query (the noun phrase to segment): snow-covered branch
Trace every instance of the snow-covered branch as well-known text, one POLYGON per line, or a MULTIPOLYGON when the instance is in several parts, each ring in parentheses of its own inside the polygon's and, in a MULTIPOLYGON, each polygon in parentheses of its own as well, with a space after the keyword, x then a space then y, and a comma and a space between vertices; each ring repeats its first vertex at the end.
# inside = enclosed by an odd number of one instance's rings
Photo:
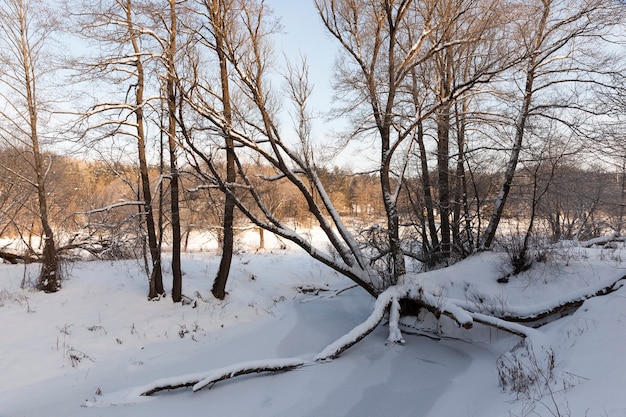
POLYGON ((116 208, 126 206, 136 206, 145 205, 145 202, 141 201, 123 201, 114 203, 105 207, 98 208, 91 210, 83 212, 77 214, 85 214, 85 215, 98 213, 103 212, 110 211, 116 208))
POLYGON ((187 387, 192 387, 194 392, 198 391, 217 382, 243 375, 255 373, 270 372, 279 372, 291 370, 298 368, 306 364, 306 361, 298 358, 281 358, 283 359, 260 360, 243 362, 204 372, 159 379, 137 388, 133 392, 134 396, 149 396, 160 391, 169 390, 187 387))

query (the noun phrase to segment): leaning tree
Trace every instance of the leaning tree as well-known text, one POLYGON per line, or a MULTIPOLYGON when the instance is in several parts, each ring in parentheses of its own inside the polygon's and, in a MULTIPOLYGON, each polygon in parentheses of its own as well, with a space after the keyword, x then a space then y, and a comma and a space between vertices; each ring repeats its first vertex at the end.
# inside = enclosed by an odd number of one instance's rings
POLYGON ((556 0, 536 0, 514 6, 514 10, 518 24, 512 35, 519 48, 525 50, 525 58, 509 75, 507 92, 501 91, 500 95, 510 107, 511 97, 516 111, 513 117, 508 157, 500 187, 489 221, 480 244, 481 248, 487 249, 492 246, 502 217, 516 172, 533 124, 555 123, 565 135, 581 133, 581 124, 593 116, 597 116, 594 105, 589 103, 591 86, 598 85, 609 86, 614 60, 604 53, 607 45, 607 38, 622 18, 618 4, 601 0, 562 1, 556 0))

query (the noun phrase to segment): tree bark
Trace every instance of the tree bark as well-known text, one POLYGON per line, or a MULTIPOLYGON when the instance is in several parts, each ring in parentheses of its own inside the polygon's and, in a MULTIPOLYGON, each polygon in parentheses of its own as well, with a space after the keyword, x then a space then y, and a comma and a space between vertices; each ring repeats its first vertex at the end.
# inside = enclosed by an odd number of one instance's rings
POLYGON ((163 295, 164 291, 162 278, 161 257, 161 249, 157 239, 156 228, 153 212, 153 206, 146 153, 143 104, 144 106, 144 69, 139 45, 137 35, 132 18, 132 0, 127 0, 126 5, 126 22, 130 35, 131 42, 135 55, 135 61, 137 82, 135 92, 135 107, 134 111, 136 120, 137 138, 138 157, 141 185, 141 189, 144 205, 144 218, 146 222, 149 249, 151 257, 152 269, 150 272, 148 299, 155 299, 163 295))
MULTIPOLYGON (((440 232, 441 236, 441 247, 440 251, 441 255, 444 259, 449 257, 451 253, 451 226, 450 222, 451 206, 450 173, 450 154, 451 106, 450 98, 453 88, 454 77, 452 68, 453 64, 453 57, 450 49, 446 49, 435 56, 435 62, 438 74, 438 87, 436 92, 439 105, 436 113, 437 135, 437 162, 439 197, 440 232)), ((449 41, 447 34, 443 36, 444 41, 449 41)))
POLYGON ((213 386, 216 382, 227 380, 238 376, 256 373, 271 372, 283 372, 299 368, 305 365, 305 361, 298 358, 287 358, 285 359, 274 359, 267 361, 258 361, 244 362, 206 372, 154 381, 154 382, 142 387, 137 390, 139 396, 149 396, 161 391, 189 387, 193 387, 194 392, 213 386))
POLYGON ((429 172, 428 161, 424 140, 423 123, 418 123, 417 138, 420 154, 420 161, 422 174, 421 176, 422 184, 426 213, 428 228, 430 236, 432 248, 438 250, 439 245, 439 241, 433 208, 434 208, 431 186, 430 171, 429 172))
POLYGON ((455 195, 454 199, 455 203, 453 219, 454 219, 454 225, 453 240, 455 245, 459 248, 470 253, 474 251, 474 243, 472 233, 472 226, 470 216, 468 197, 468 187, 465 169, 465 114, 468 112, 467 99, 461 99, 461 112, 458 108, 458 102, 455 108, 455 118, 457 122, 457 146, 458 154, 456 168, 456 176, 455 195), (463 223, 466 236, 466 245, 464 245, 461 229, 463 223))
POLYGON ((49 219, 47 196, 47 192, 45 184, 45 172, 39 140, 38 125, 38 112, 39 106, 36 86, 37 80, 35 75, 34 48, 28 35, 29 18, 27 9, 21 0, 14 4, 18 20, 20 39, 15 39, 18 57, 21 65, 27 109, 31 150, 33 154, 33 162, 35 174, 35 183, 38 199, 38 213, 42 228, 43 249, 42 260, 42 265, 37 285, 39 289, 49 293, 55 292, 61 289, 61 280, 59 268, 58 256, 55 245, 54 234, 49 219))
POLYGON ((223 224, 222 255, 218 271, 212 287, 212 294, 219 299, 224 299, 226 294, 225 288, 228 280, 234 248, 234 232, 233 228, 235 204, 234 190, 231 186, 236 180, 236 174, 234 142, 229 130, 232 126, 232 115, 227 58, 225 54, 225 11, 228 5, 218 0, 212 0, 210 13, 214 32, 216 49, 220 68, 221 100, 223 107, 223 115, 225 122, 226 132, 224 130, 226 151, 226 185, 223 224))
POLYGON ((176 123, 176 117, 177 101, 175 87, 176 79, 175 60, 175 56, 177 49, 177 21, 176 0, 169 0, 170 22, 169 39, 168 50, 166 54, 167 64, 166 93, 167 97, 168 117, 168 142, 170 165, 170 187, 172 239, 172 276, 173 274, 172 298, 173 302, 180 302, 182 298, 181 244, 181 234, 179 200, 179 174, 177 160, 176 123))
POLYGON ((389 128, 387 127, 382 141, 383 145, 381 169, 380 170, 380 179, 384 205, 387 217, 387 231, 392 270, 390 272, 391 285, 395 285, 400 277, 406 274, 406 266, 399 233, 399 216, 397 208, 397 197, 392 190, 390 175, 391 171, 389 153, 389 128))
POLYGON ((520 154, 522 149, 524 136, 528 119, 530 115, 530 109, 533 97, 534 83, 537 67, 539 54, 550 11, 550 7, 549 3, 544 3, 544 7, 542 15, 534 41, 533 49, 527 66, 522 105, 515 124, 515 135, 512 150, 506 168, 504 176, 494 207, 490 220, 485 231, 481 245, 481 249, 488 249, 493 243, 498 226, 502 216, 516 170, 520 154))
POLYGON ((451 231, 450 224, 450 200, 449 145, 450 119, 449 108, 447 105, 442 105, 438 112, 437 119, 437 135, 438 139, 437 154, 438 187, 439 189, 439 204, 441 247, 440 252, 444 258, 449 256, 451 252, 451 242, 450 235, 451 231))

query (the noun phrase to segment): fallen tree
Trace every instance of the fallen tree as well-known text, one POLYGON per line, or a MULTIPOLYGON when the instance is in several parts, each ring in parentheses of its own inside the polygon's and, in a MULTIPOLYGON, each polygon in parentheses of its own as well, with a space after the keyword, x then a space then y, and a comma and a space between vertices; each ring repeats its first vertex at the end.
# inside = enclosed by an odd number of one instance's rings
MULTIPOLYGON (((519 324, 509 322, 477 313, 470 312, 450 302, 426 293, 423 289, 408 285, 391 287, 385 291, 376 299, 373 311, 366 321, 357 326, 350 332, 329 345, 314 357, 314 362, 323 362, 335 359, 348 349, 363 339, 377 327, 389 311, 390 325, 390 333, 386 343, 404 343, 398 324, 400 316, 400 299, 410 299, 439 315, 450 316, 459 326, 470 329, 475 321, 504 330, 522 337, 526 337, 534 331, 519 324)), ((136 396, 149 396, 161 391, 189 387, 195 392, 221 381, 243 375, 256 373, 289 371, 310 363, 298 358, 288 358, 263 361, 244 362, 205 372, 160 379, 147 384, 134 390, 136 396)))
MULTIPOLYGON (((387 316, 389 321, 389 333, 387 344, 405 344, 399 325, 401 314, 401 306, 410 303, 426 310, 438 317, 445 316, 451 319, 460 327, 470 329, 477 323, 510 333, 524 339, 541 340, 542 333, 538 330, 516 321, 501 318, 478 311, 472 311, 472 306, 465 301, 447 298, 413 284, 391 286, 376 298, 372 312, 366 320, 322 350, 310 361, 298 358, 289 358, 242 362, 205 372, 158 379, 131 391, 133 396, 149 396, 162 391, 190 387, 196 392, 208 387, 212 387, 215 383, 243 375, 266 373, 285 372, 305 366, 334 360, 375 330, 387 316)), ((533 315, 526 315, 536 317, 561 316, 563 305, 578 306, 587 299, 608 294, 622 287, 626 281, 626 276, 604 285, 601 289, 591 286, 586 294, 577 293, 569 303, 558 303, 553 308, 540 311, 533 315)), ((507 314, 513 320, 515 315, 507 314)))
POLYGON ((484 316, 487 311, 488 315, 510 323, 524 323, 533 327, 539 327, 557 316, 563 316, 568 314, 579 307, 587 300, 593 297, 607 295, 619 289, 626 284, 626 275, 617 279, 605 281, 574 292, 568 295, 567 299, 562 299, 554 302, 535 305, 533 309, 527 308, 522 308, 508 307, 506 311, 494 311, 467 300, 454 300, 455 304, 474 313, 479 313, 484 316))

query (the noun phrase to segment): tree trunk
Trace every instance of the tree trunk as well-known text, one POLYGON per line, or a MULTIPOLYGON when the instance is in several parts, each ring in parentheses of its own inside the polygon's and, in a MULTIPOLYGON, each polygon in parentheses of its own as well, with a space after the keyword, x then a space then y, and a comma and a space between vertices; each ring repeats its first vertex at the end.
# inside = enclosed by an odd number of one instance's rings
POLYGON ((262 228, 258 228, 259 236, 259 249, 265 249, 265 244, 264 229, 262 228))
POLYGON ((173 302, 180 302, 182 298, 181 244, 181 234, 179 204, 179 174, 177 164, 176 123, 176 112, 177 104, 175 88, 175 55, 177 47, 176 39, 177 37, 177 21, 176 4, 175 0, 169 0, 170 12, 170 22, 169 41, 167 57, 167 75, 166 88, 168 112, 168 139, 170 162, 170 185, 172 240, 172 271, 173 279, 172 296, 173 302))
POLYGON ((454 231, 453 236, 455 245, 465 251, 472 252, 474 247, 472 233, 472 228, 469 211, 467 179, 465 169, 465 120, 464 115, 467 111, 467 101, 462 99, 462 110, 458 111, 458 103, 455 107, 457 126, 457 142, 458 156, 456 170, 455 200, 454 217, 454 231), (463 239, 461 229, 463 223, 465 229, 467 246, 463 244, 463 239))
POLYGON ((393 192, 390 176, 391 175, 390 156, 390 130, 388 126, 385 128, 379 129, 381 133, 382 143, 380 178, 383 201, 387 217, 387 227, 388 241, 392 267, 389 285, 394 285, 398 283, 398 279, 406 274, 406 268, 405 261, 399 234, 399 217, 397 209, 397 197, 393 192))
POLYGON ((452 92, 453 84, 453 58, 450 50, 446 49, 439 54, 436 60, 438 76, 438 82, 437 95, 439 106, 436 112, 437 136, 437 162, 439 197, 440 226, 441 242, 441 254, 443 258, 448 258, 451 253, 451 229, 450 220, 451 208, 450 169, 449 165, 450 161, 449 149, 451 122, 451 105, 449 99, 452 92))
POLYGON ((439 241, 433 208, 434 206, 431 188, 430 174, 428 164, 428 160, 424 143, 424 139, 423 124, 419 122, 418 127, 417 138, 420 154, 420 159, 422 175, 421 176, 427 220, 428 228, 433 249, 438 250, 439 245, 439 241))
MULTIPOLYGON (((58 256, 55 245, 54 234, 48 219, 48 212, 43 165, 38 142, 36 127, 33 124, 32 136, 33 150, 35 158, 35 167, 37 179, 37 187, 39 208, 39 212, 43 233, 43 248, 42 265, 38 281, 38 288, 49 293, 55 292, 61 289, 61 279, 59 267, 58 256)), ((31 117, 36 122, 36 110, 31 117)))
POLYGON ((513 147, 506 168, 504 176, 494 207, 490 220, 484 234, 481 249, 489 249, 495 238, 496 231, 502 216, 515 174, 520 153, 521 153, 526 123, 529 116, 529 110, 532 97, 532 89, 534 77, 534 71, 529 70, 527 74, 526 84, 522 109, 521 110, 516 123, 515 135, 513 147))
POLYGON ((545 3, 542 15, 534 41, 533 49, 527 66, 524 93, 521 108, 515 126, 515 136, 513 146, 498 195, 494 205, 494 209, 480 245, 481 249, 489 249, 494 240, 496 232, 508 197, 517 166, 522 147, 526 126, 530 113, 530 108, 533 96, 533 90, 538 56, 546 27, 550 9, 549 4, 545 3))
MULTIPOLYGON (((225 131, 226 157, 226 183, 222 243, 222 255, 218 271, 212 287, 212 294, 219 299, 224 299, 226 294, 225 289, 229 275, 234 248, 234 233, 233 228, 235 203, 234 190, 231 186, 236 180, 236 170, 235 163, 234 142, 229 131, 225 131)), ((226 5, 217 0, 212 0, 211 9, 216 47, 220 68, 220 76, 222 95, 223 114, 227 129, 232 128, 232 115, 230 95, 229 77, 225 52, 225 26, 224 17, 226 5)))
POLYGON ((449 168, 449 141, 450 121, 449 106, 443 104, 437 114, 437 134, 438 138, 437 155, 437 159, 439 198, 439 205, 441 240, 441 253, 443 257, 449 257, 451 250, 450 229, 450 191, 449 168))
POLYGON ((141 181, 141 185, 144 207, 144 216, 146 223, 148 238, 148 244, 152 262, 149 281, 149 290, 148 299, 154 299, 164 294, 162 278, 161 259, 161 249, 157 239, 156 228, 154 219, 148 167, 146 153, 143 106, 144 102, 143 91, 144 93, 144 70, 142 61, 140 57, 141 51, 138 44, 136 32, 132 20, 132 4, 131 0, 127 0, 126 7, 126 16, 128 28, 130 32, 132 46, 136 56, 136 71, 137 81, 135 93, 135 110, 139 166, 141 181))
POLYGON ((39 148, 36 126, 36 110, 31 115, 31 121, 34 121, 33 130, 31 130, 37 180, 37 187, 39 208, 39 212, 43 233, 43 247, 42 266, 38 281, 38 288, 46 292, 55 292, 61 289, 61 278, 59 274, 59 268, 58 257, 55 245, 54 234, 48 219, 48 211, 43 164, 39 148))
POLYGON ((219 299, 224 299, 226 294, 225 289, 229 275, 234 248, 234 233, 233 229, 234 215, 234 210, 235 206, 234 201, 234 197, 229 193, 227 193, 224 209, 224 216, 223 223, 224 229, 223 234, 222 255, 218 271, 212 287, 212 292, 215 297, 219 299))
POLYGON ((622 226, 624 219, 624 205, 626 202, 626 157, 622 157, 622 171, 620 174, 620 202, 618 212, 619 210, 617 225, 617 229, 616 231, 618 236, 622 236, 622 226))
POLYGON ((31 149, 33 153, 39 215, 42 228, 43 249, 42 266, 38 280, 38 288, 49 293, 58 291, 61 287, 61 279, 59 272, 58 256, 56 250, 53 231, 49 221, 47 194, 45 183, 45 172, 39 143, 38 128, 38 103, 36 93, 36 83, 32 49, 28 35, 28 18, 27 13, 20 0, 18 7, 18 17, 21 37, 19 41, 19 53, 24 77, 25 97, 27 101, 28 120, 30 132, 31 149))

